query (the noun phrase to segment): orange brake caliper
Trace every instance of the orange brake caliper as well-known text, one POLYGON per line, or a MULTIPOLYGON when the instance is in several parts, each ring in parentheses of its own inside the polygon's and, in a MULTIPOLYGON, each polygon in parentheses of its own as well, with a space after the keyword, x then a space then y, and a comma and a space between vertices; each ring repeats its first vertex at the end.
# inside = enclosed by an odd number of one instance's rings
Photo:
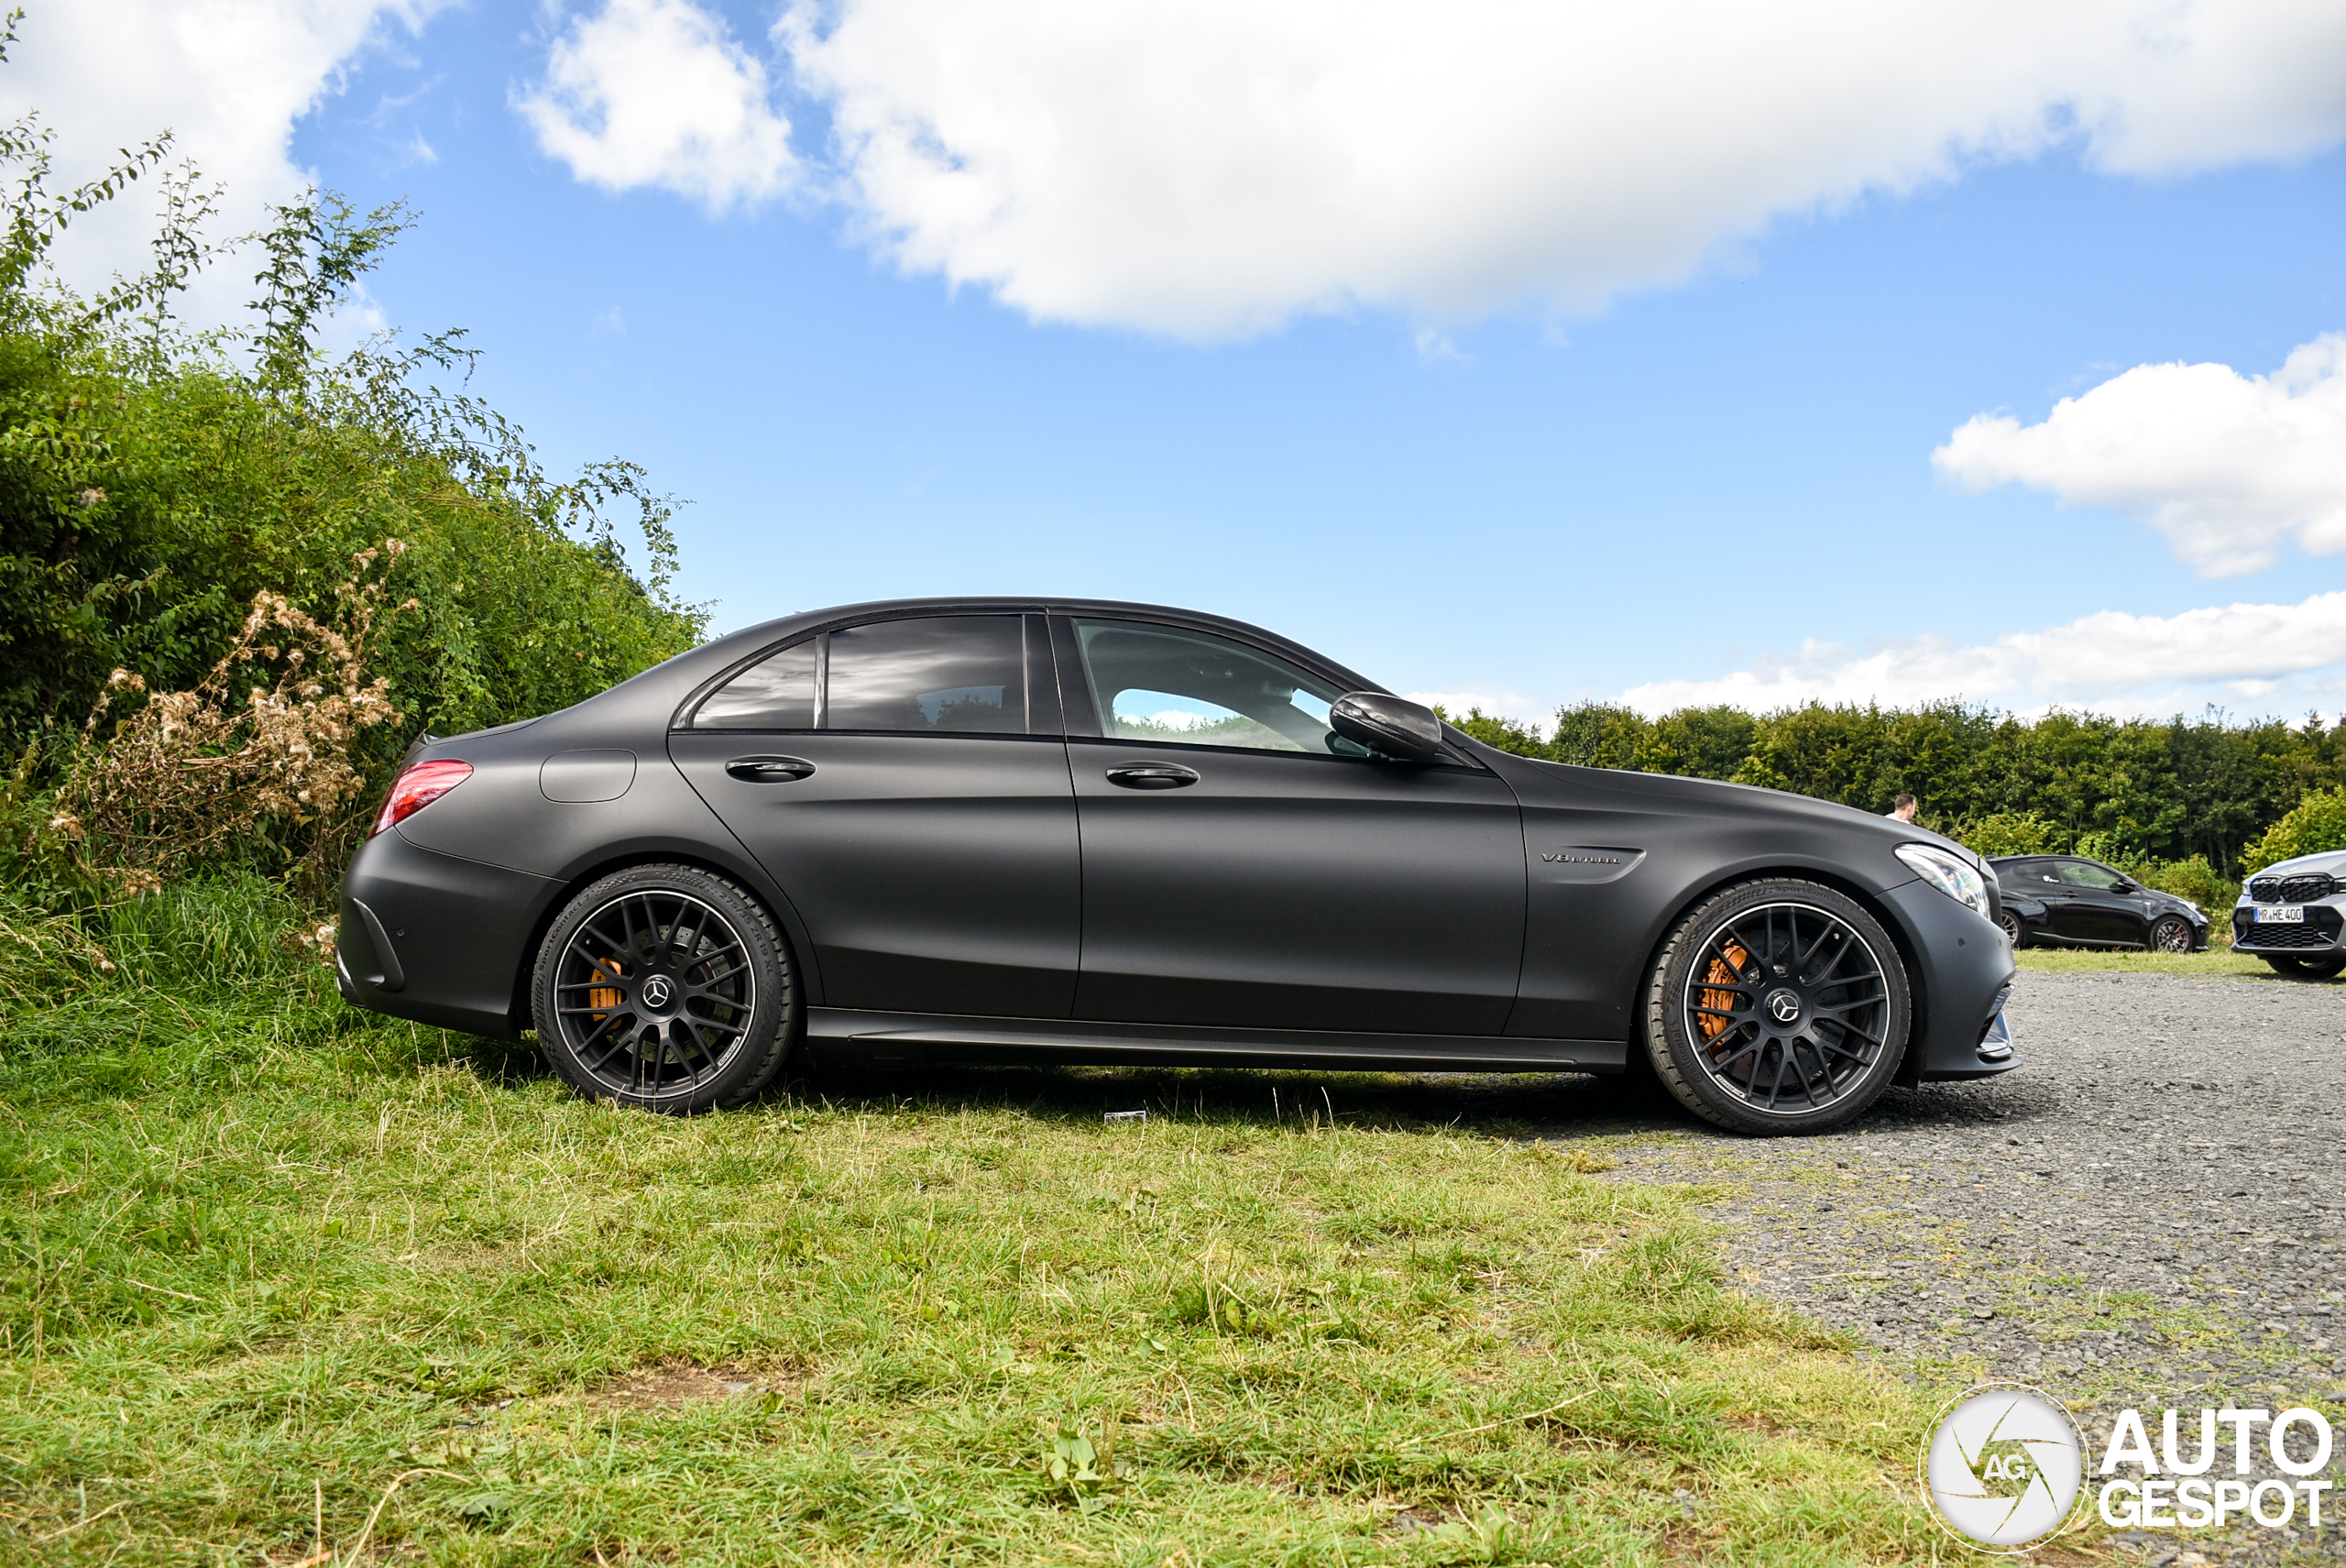
MULTIPOLYGON (((618 1009, 622 1003, 622 994, 617 987, 598 987, 588 991, 588 1006, 608 1010, 594 1015, 596 1023, 600 1024, 606 1020, 608 1011, 618 1009)), ((624 972, 617 960, 608 960, 605 966, 613 977, 624 972)))
MULTIPOLYGON (((1737 982, 1739 970, 1749 962, 1749 954, 1740 945, 1729 940, 1724 957, 1713 957, 1705 974, 1705 985, 1712 987, 1728 986, 1737 982)), ((1731 990, 1706 989, 1701 992, 1700 1006, 1725 1013, 1733 1010, 1736 993, 1731 990)), ((1699 1025, 1706 1041, 1713 1040, 1730 1026, 1731 1020, 1716 1013, 1700 1014, 1699 1025)))

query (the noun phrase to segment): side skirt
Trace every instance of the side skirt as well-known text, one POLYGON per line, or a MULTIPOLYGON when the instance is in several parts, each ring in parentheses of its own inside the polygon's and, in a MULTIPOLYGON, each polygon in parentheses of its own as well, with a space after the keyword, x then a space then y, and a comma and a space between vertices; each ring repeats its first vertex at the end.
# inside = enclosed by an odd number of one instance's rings
POLYGON ((1100 1064, 1506 1072, 1563 1070, 1608 1074, 1624 1070, 1627 1048, 1623 1042, 1169 1025, 891 1013, 814 1007, 807 1014, 807 1041, 823 1058, 840 1062, 1000 1061, 1041 1059, 1100 1064))

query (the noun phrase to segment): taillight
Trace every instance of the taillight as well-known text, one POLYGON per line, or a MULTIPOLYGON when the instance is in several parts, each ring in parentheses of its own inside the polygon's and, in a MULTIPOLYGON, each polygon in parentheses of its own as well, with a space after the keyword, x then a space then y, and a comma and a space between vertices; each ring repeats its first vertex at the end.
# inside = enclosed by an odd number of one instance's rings
POLYGON ((371 830, 370 837, 391 828, 462 783, 475 771, 469 763, 456 759, 423 761, 407 767, 397 775, 371 830))

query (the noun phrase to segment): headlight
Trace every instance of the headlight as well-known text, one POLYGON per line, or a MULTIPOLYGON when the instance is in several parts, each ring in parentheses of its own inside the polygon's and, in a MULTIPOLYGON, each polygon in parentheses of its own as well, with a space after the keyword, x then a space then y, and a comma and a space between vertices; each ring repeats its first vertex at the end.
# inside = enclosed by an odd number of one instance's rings
POLYGON ((1951 897, 1986 917, 1990 912, 1990 904, 1984 881, 1979 872, 1968 862, 1945 850, 1924 844, 1910 844, 1898 847, 1896 853, 1911 869, 1951 897))

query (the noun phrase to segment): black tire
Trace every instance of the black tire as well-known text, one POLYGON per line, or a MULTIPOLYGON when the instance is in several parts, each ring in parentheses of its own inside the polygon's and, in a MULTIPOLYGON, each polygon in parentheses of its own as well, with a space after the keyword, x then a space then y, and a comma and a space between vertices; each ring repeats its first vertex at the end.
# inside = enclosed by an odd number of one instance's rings
POLYGON ((554 1069, 580 1095, 674 1115, 745 1104, 772 1084, 801 1030, 803 1006, 786 947, 762 905, 735 883, 695 867, 648 864, 604 877, 577 894, 557 916, 542 945, 533 973, 532 996, 542 1047, 554 1069))
POLYGON ((2194 934, 2188 922, 2179 916, 2168 915, 2155 919, 2148 929, 2146 945, 2150 951, 2187 954, 2194 949, 2194 934))
POLYGON ((1730 1130, 1755 1135, 1812 1134, 1839 1127, 1866 1111, 1889 1086, 1905 1050, 1912 1014, 1908 979, 1897 949, 1880 922, 1854 901, 1828 886, 1790 879, 1770 879, 1733 886, 1707 899, 1680 920, 1661 947, 1647 989, 1644 1033, 1655 1072, 1674 1098, 1700 1117, 1730 1130))
POLYGON ((2000 913, 1998 922, 2007 938, 2009 946, 2015 949, 2023 946, 2025 938, 2022 924, 2018 916, 2008 909, 2000 913))
POLYGON ((2275 972, 2286 977, 2310 979, 2330 979, 2346 970, 2346 958, 2309 959, 2276 956, 2265 956, 2264 960, 2275 972))

